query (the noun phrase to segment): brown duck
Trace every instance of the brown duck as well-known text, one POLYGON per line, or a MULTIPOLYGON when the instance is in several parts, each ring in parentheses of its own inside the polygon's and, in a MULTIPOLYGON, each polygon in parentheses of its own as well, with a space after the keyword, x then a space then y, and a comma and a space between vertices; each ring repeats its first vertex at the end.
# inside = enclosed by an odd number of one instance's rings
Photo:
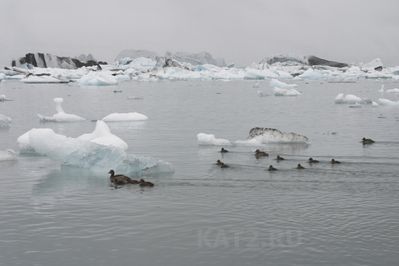
POLYGON ((115 175, 114 169, 109 171, 110 177, 110 182, 115 185, 119 185, 134 184, 139 184, 140 182, 136 180, 134 180, 127 176, 123 175, 115 175))
POLYGON ((139 184, 140 187, 152 187, 155 185, 151 182, 143 180, 145 179, 140 179, 139 184))
POLYGON ((266 157, 269 156, 268 153, 265 152, 258 149, 256 149, 255 152, 255 157, 258 159, 262 157, 266 157))

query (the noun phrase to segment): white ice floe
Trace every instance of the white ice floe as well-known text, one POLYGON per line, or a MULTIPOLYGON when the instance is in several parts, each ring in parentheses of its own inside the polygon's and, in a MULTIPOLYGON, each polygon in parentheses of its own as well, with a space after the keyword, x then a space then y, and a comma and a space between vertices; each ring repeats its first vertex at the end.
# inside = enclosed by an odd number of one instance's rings
POLYGON ((2 114, 0 114, 0 128, 4 128, 9 127, 12 121, 13 120, 9 117, 2 114))
POLYGON ((63 98, 54 98, 55 106, 56 104, 56 109, 57 113, 52 116, 44 116, 40 114, 38 114, 40 121, 45 122, 75 122, 85 120, 85 119, 77 115, 65 113, 62 107, 63 98))
POLYGON ((379 104, 385 106, 399 106, 399 101, 394 101, 387 99, 383 98, 379 98, 381 99, 378 99, 379 104))
POLYGON ((399 93, 399 88, 395 88, 393 89, 389 89, 385 91, 388 93, 399 93))
POLYGON ((275 96, 297 96, 301 95, 301 93, 295 89, 291 88, 292 89, 281 88, 277 88, 277 87, 273 89, 273 92, 275 96))
POLYGON ((9 161, 16 160, 17 156, 16 158, 16 153, 15 151, 11 149, 6 149, 8 150, 1 150, 0 153, 0 162, 3 161, 9 161))
POLYGON ((134 121, 143 121, 148 119, 149 118, 145 115, 140 113, 135 112, 131 112, 129 113, 112 113, 104 117, 102 120, 106 122, 115 122, 134 121))
POLYGON ((341 93, 336 96, 335 101, 336 104, 359 104, 364 102, 361 98, 355 95, 349 94, 345 95, 344 93, 341 93))
POLYGON ((62 162, 64 165, 88 169, 94 172, 101 173, 105 178, 107 172, 111 169, 131 175, 140 175, 166 173, 174 172, 170 164, 159 160, 127 154, 125 150, 127 148, 127 144, 116 136, 111 134, 104 121, 98 121, 95 129, 93 133, 83 135, 77 138, 72 138, 56 133, 51 129, 46 128, 32 129, 19 137, 17 141, 22 153, 27 152, 31 152, 50 157, 52 159, 62 162))
POLYGON ((4 73, 0 73, 0 81, 6 78, 6 75, 4 73))
POLYGON ((331 76, 333 76, 329 74, 332 74, 331 71, 323 71, 315 69, 310 68, 297 77, 298 79, 311 80, 319 80, 326 79, 331 76))
POLYGON ((306 136, 296 133, 291 132, 287 133, 288 132, 283 132, 279 130, 271 128, 260 128, 256 127, 251 129, 249 133, 249 136, 247 140, 239 140, 235 142, 235 144, 242 145, 255 145, 253 146, 260 145, 270 143, 308 143, 308 139, 306 136))
POLYGON ((67 83, 70 81, 63 80, 50 76, 37 76, 31 75, 27 77, 22 79, 21 78, 21 82, 32 84, 53 83, 67 83))
POLYGON ((11 101, 11 99, 7 98, 7 96, 3 94, 1 95, 0 96, 0 102, 9 101, 11 101))
POLYGON ((111 131, 107 124, 103 121, 99 120, 96 123, 96 127, 92 133, 84 134, 78 137, 77 139, 82 140, 89 141, 106 146, 115 147, 123 150, 127 150, 129 148, 128 147, 127 143, 117 136, 111 133, 111 131))
POLYGON ((269 83, 270 87, 277 88, 290 88, 297 87, 297 84, 290 84, 280 81, 276 79, 271 79, 269 83))
POLYGON ((110 73, 103 71, 93 71, 81 77, 78 81, 80 85, 87 86, 98 86, 117 85, 118 83, 118 79, 110 73))
POLYGON ((206 145, 223 146, 227 146, 231 145, 231 143, 230 141, 226 139, 216 138, 215 135, 211 134, 202 133, 198 133, 197 136, 197 140, 199 145, 206 145))

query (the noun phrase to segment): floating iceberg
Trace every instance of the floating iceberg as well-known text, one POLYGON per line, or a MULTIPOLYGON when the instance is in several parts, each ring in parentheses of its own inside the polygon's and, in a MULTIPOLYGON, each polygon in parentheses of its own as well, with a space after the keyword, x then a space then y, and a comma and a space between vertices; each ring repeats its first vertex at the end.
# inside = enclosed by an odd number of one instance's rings
POLYGON ((72 114, 65 113, 62 107, 63 98, 54 98, 54 101, 56 105, 56 109, 57 113, 52 116, 44 116, 40 114, 38 114, 40 121, 45 122, 73 122, 85 120, 85 119, 79 116, 72 114))
POLYGON ((150 174, 169 173, 174 172, 170 164, 159 160, 131 155, 127 154, 124 149, 127 148, 127 144, 109 132, 109 129, 103 121, 98 121, 94 133, 83 135, 77 138, 73 138, 58 134, 51 129, 46 128, 36 129, 32 129, 21 136, 17 140, 22 152, 27 151, 33 152, 50 157, 55 160, 61 161, 64 165, 89 169, 94 172, 105 174, 111 169, 131 175, 137 176, 150 174))
POLYGON ((6 149, 8 150, 0 151, 0 162, 3 161, 9 161, 16 160, 16 153, 15 151, 11 149, 6 149))
POLYGON ((290 84, 280 81, 276 79, 271 79, 269 85, 270 83, 270 86, 274 88, 274 87, 281 88, 290 88, 297 87, 297 84, 290 84))
POLYGON ((88 141, 106 146, 114 147, 118 148, 122 150, 127 150, 128 146, 127 143, 117 136, 111 133, 111 131, 107 124, 103 121, 99 120, 96 123, 96 127, 92 133, 84 134, 78 137, 77 139, 81 140, 88 141))
POLYGON ((273 91, 275 96, 296 96, 301 95, 301 93, 295 89, 276 88, 274 88, 273 91))
POLYGON ((336 104, 359 104, 364 102, 361 98, 355 95, 349 94, 345 95, 344 93, 341 93, 336 96, 335 101, 336 104))
POLYGON ((148 119, 149 118, 145 115, 140 113, 135 112, 131 112, 129 113, 112 113, 104 117, 102 120, 106 122, 115 122, 134 121, 143 121, 148 119))
POLYGON ((206 145, 223 146, 227 146, 231 145, 231 142, 229 140, 225 139, 216 138, 215 135, 211 134, 202 133, 198 133, 197 136, 197 140, 199 145, 206 145))
POLYGON ((20 80, 23 81, 21 82, 32 84, 58 83, 67 83, 70 81, 66 80, 61 80, 57 78, 50 76, 37 76, 31 75, 27 77, 20 80))
POLYGON ((0 102, 9 101, 11 101, 11 99, 7 98, 6 95, 2 94, 4 95, 0 95, 0 102))
POLYGON ((298 78, 306 80, 317 80, 326 79, 330 76, 327 71, 323 71, 315 69, 310 68, 297 77, 298 78))
POLYGON ((2 128, 9 127, 12 121, 13 120, 9 117, 2 114, 0 114, 0 128, 2 128))
POLYGON ((118 83, 118 79, 114 76, 111 74, 107 72, 101 72, 93 71, 95 72, 90 72, 87 74, 81 77, 78 81, 80 85, 87 86, 98 86, 117 85, 118 83))
POLYGON ((279 130, 271 128, 265 128, 255 127, 250 130, 248 140, 240 140, 235 142, 236 144, 247 145, 260 145, 270 143, 308 143, 308 137, 295 133, 290 132, 290 133, 283 132, 279 130))
POLYGON ((393 88, 395 89, 389 89, 385 92, 390 93, 399 93, 399 89, 397 88, 393 88))
POLYGON ((387 106, 399 106, 399 101, 394 101, 387 99, 383 98, 379 98, 381 99, 378 99, 380 105, 387 106))

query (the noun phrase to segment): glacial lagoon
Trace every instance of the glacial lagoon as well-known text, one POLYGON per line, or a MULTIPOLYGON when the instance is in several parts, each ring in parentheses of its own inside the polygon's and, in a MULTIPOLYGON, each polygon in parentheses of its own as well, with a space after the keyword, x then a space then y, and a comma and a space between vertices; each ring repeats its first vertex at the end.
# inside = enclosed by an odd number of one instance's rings
POLYGON ((13 101, 0 102, 0 113, 13 118, 10 127, 0 129, 0 150, 12 149, 16 151, 16 160, 0 162, 0 265, 282 265, 395 265, 399 260, 399 106, 386 106, 335 104, 334 99, 340 93, 351 94, 367 99, 387 98, 398 102, 398 94, 378 91, 383 83, 388 90, 399 87, 398 81, 366 79, 351 83, 331 83, 324 81, 295 81, 300 95, 292 97, 276 97, 268 81, 237 80, 233 81, 132 81, 104 87, 83 87, 76 83, 60 84, 30 84, 9 80, 0 82, 0 94, 4 94, 13 101), (127 154, 158 159, 171 164, 174 173, 148 175, 144 177, 157 185, 152 188, 129 186, 116 189, 109 185, 109 174, 65 165, 46 156, 20 154, 16 139, 31 128, 49 128, 62 135, 74 137, 93 131, 96 120, 114 112, 139 112, 149 117, 146 121, 107 123, 111 130, 128 144, 127 154), (257 126, 302 134, 309 138, 309 144, 266 144, 258 146, 240 145, 225 146, 231 152, 219 154, 220 146, 202 146, 197 143, 197 134, 203 132, 233 141, 246 139, 250 129, 257 126), (64 111, 84 117, 85 121, 73 123, 42 123, 36 114, 55 114, 53 98, 62 97, 64 111), (256 159, 253 152, 257 148, 267 151, 270 157, 256 159), (364 147, 360 142, 362 137, 371 137, 376 143, 364 147), (218 158, 231 166, 225 169, 218 168, 215 163, 218 158), (310 156, 321 162, 311 165, 306 162, 310 156), (279 154, 287 159, 278 163, 273 159, 279 154), (331 158, 341 161, 341 165, 330 165, 331 158), (276 172, 265 171, 270 164, 277 168, 276 172), (294 169, 299 162, 307 169, 294 169))

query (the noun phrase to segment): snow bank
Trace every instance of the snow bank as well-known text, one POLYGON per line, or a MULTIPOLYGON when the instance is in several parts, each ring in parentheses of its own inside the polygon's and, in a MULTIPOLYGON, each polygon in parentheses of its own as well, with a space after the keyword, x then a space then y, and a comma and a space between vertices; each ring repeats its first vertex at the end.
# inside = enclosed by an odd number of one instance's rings
POLYGON ((296 96, 301 95, 301 93, 295 89, 276 88, 274 88, 273 91, 275 96, 296 96))
POLYGON ((198 133, 197 136, 197 140, 199 145, 206 145, 223 146, 227 146, 231 145, 231 142, 229 140, 225 139, 216 138, 215 135, 211 134, 202 133, 198 133))
POLYGON ((9 117, 2 114, 0 114, 0 128, 9 127, 12 121, 13 120, 9 117))
POLYGON ((283 132, 279 130, 271 128, 261 128, 258 127, 250 129, 249 136, 247 140, 239 140, 235 142, 236 144, 247 145, 260 145, 270 143, 308 143, 308 138, 300 134, 295 133, 291 132, 289 133, 283 132))
POLYGON ((9 161, 16 160, 16 153, 15 151, 11 149, 6 149, 8 150, 0 151, 0 162, 5 161, 9 161))
POLYGON ((56 109, 57 113, 52 116, 44 116, 40 114, 38 114, 40 121, 45 122, 75 122, 85 120, 85 119, 79 116, 72 114, 65 113, 62 107, 63 98, 54 98, 55 106, 56 104, 56 109))
POLYGON ((98 71, 100 72, 94 71, 96 72, 90 72, 87 74, 81 77, 78 81, 80 85, 87 86, 101 86, 114 85, 118 84, 118 79, 110 73, 103 71, 98 71))
POLYGON ((131 112, 129 113, 112 113, 104 117, 102 120, 106 122, 114 122, 133 121, 141 121, 146 120, 149 118, 145 115, 140 113, 135 112, 131 112))
POLYGON ((22 152, 28 150, 51 158, 60 161, 65 165, 76 167, 89 169, 95 172, 102 173, 105 177, 107 172, 111 169, 131 175, 142 175, 174 172, 170 164, 156 159, 128 155, 125 151, 127 144, 116 136, 111 134, 109 129, 103 121, 98 121, 95 129, 93 133, 83 135, 77 138, 68 137, 60 134, 56 134, 52 129, 45 128, 37 129, 32 129, 21 136, 17 140, 22 152))

